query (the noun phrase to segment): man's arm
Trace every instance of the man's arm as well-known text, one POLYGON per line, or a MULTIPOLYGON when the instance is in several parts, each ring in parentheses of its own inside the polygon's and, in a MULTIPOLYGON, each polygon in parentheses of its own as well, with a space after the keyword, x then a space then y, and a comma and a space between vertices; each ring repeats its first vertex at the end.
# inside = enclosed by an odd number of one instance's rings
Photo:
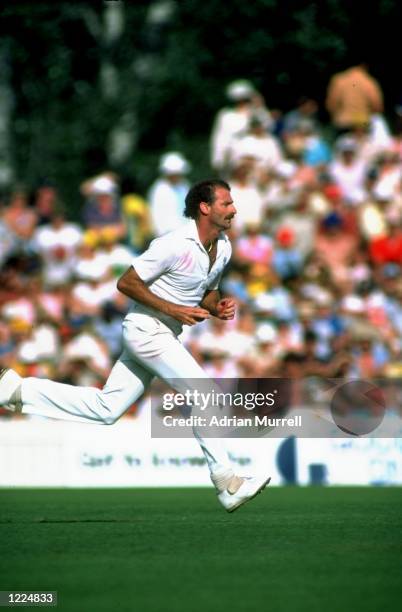
POLYGON ((201 307, 191 307, 174 304, 157 296, 151 292, 132 266, 119 278, 117 285, 118 291, 144 305, 155 309, 174 318, 184 324, 189 325, 193 325, 204 319, 209 318, 209 311, 201 307))
POLYGON ((212 314, 212 315, 225 320, 233 319, 235 314, 235 301, 231 298, 225 298, 221 299, 220 292, 217 290, 211 290, 206 292, 200 306, 204 308, 212 314))

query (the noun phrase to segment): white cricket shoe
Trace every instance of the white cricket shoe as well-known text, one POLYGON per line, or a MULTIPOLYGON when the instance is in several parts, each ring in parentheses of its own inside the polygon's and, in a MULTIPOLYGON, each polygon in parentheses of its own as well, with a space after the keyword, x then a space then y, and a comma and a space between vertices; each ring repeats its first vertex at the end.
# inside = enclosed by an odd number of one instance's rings
POLYGON ((20 385, 23 379, 18 373, 13 370, 9 368, 4 368, 0 370, 0 406, 10 405, 11 400, 13 395, 16 390, 20 385))
POLYGON ((235 493, 231 493, 227 490, 222 491, 218 495, 219 500, 228 513, 234 511, 247 502, 251 500, 265 488, 269 484, 271 477, 265 476, 261 477, 245 477, 244 481, 235 493))

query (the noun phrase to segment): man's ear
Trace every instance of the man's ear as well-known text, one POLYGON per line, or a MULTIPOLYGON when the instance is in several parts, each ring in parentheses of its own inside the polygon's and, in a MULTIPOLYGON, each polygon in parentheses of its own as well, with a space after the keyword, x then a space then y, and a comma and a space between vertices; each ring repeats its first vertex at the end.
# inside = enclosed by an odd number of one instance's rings
POLYGON ((208 215, 210 210, 210 206, 208 203, 204 202, 200 202, 199 206, 200 212, 204 215, 208 215))

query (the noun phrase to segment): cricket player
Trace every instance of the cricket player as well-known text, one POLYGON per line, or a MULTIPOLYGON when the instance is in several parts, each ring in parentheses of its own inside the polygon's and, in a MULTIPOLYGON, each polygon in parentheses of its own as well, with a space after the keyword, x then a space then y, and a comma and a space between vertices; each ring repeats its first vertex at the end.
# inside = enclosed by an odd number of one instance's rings
MULTIPOLYGON (((193 185, 185 199, 185 215, 190 220, 177 229, 154 240, 146 251, 134 259, 132 266, 119 278, 117 285, 119 290, 134 301, 123 323, 123 352, 113 368, 103 389, 75 386, 32 377, 22 378, 13 369, 3 369, 0 374, 0 404, 17 413, 30 414, 56 418, 110 425, 117 421, 144 392, 156 375, 179 393, 185 393, 192 381, 209 378, 178 338, 183 325, 193 325, 212 316, 225 320, 234 319, 236 303, 230 298, 221 299, 218 288, 221 275, 231 256, 231 244, 224 232, 230 228, 236 212, 229 185, 221 180, 206 180, 193 185)), ((216 438, 203 438, 194 431, 205 457, 220 501, 227 512, 232 512, 259 493, 271 479, 267 476, 244 478, 234 474, 229 458, 220 440, 216 438)))

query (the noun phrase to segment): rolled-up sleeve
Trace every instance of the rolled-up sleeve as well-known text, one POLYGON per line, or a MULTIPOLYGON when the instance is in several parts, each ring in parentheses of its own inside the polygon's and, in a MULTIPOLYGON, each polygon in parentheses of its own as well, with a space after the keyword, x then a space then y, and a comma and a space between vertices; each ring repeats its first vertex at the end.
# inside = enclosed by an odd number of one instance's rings
POLYGON ((178 255, 176 246, 173 241, 169 241, 163 238, 159 238, 152 241, 148 249, 133 260, 132 264, 139 277, 146 283, 151 283, 174 266, 177 260, 178 255))

